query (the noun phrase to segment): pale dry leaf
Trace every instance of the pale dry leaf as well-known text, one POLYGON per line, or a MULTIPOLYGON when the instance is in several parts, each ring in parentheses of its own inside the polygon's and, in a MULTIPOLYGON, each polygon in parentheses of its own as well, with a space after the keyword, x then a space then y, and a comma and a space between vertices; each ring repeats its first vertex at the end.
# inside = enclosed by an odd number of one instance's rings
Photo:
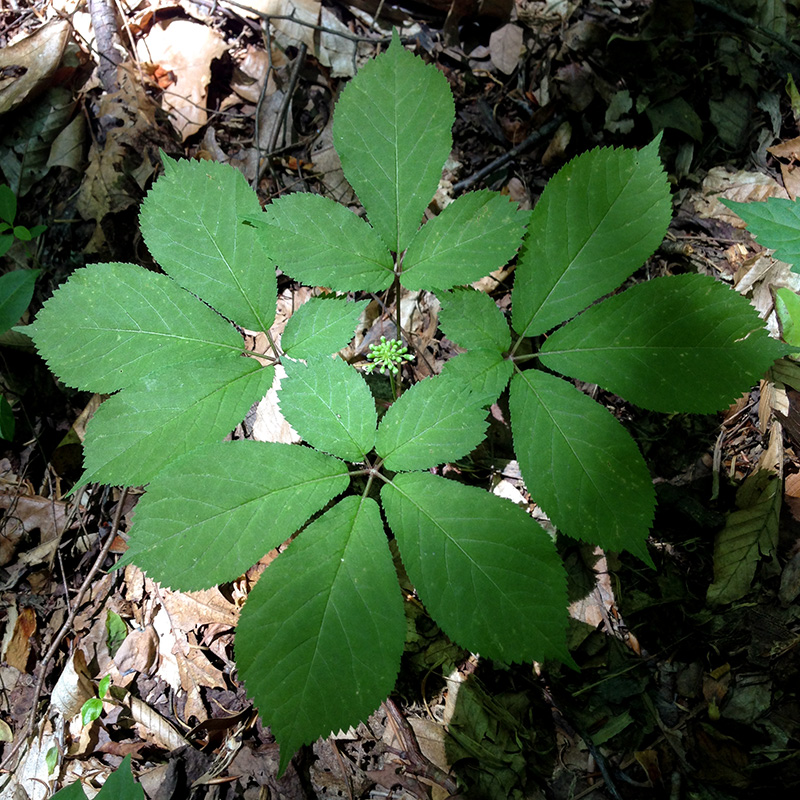
POLYGON ((33 34, 0 49, 0 67, 22 67, 26 70, 18 78, 0 78, 0 114, 5 114, 32 96, 48 86, 48 79, 59 66, 71 32, 69 20, 55 18, 39 27, 33 34))
POLYGON ((292 444, 300 443, 302 439, 284 417, 279 408, 278 396, 281 380, 286 377, 286 373, 281 365, 276 365, 274 383, 266 395, 257 406, 252 436, 256 441, 292 444))
POLYGON ((161 599, 167 610, 174 626, 186 631, 195 629, 198 624, 222 624, 234 628, 238 620, 238 610, 217 587, 206 590, 185 593, 179 592, 161 591, 161 599))
POLYGON ((800 136, 771 147, 767 148, 767 152, 778 158, 784 185, 791 200, 795 200, 800 191, 800 145, 800 136))
POLYGON ((150 675, 158 655, 158 635, 151 624, 144 628, 135 630, 129 632, 114 656, 113 660, 120 674, 124 676, 133 672, 150 675))
POLYGON ((89 699, 95 696, 95 690, 89 673, 85 656, 82 650, 78 648, 67 661, 60 675, 52 692, 50 700, 51 707, 57 710, 67 721, 79 713, 83 704, 89 699))
POLYGON ((514 23, 508 23, 495 30, 490 36, 489 48, 492 64, 501 72, 506 75, 511 75, 519 64, 521 55, 523 51, 523 29, 514 23))
POLYGON ((176 750, 186 746, 191 747, 191 743, 167 720, 154 709, 137 697, 128 694, 122 703, 129 708, 132 717, 144 730, 148 740, 157 742, 161 746, 169 750, 176 750))
MULTIPOLYGON (((250 0, 245 4, 255 10, 262 13, 280 17, 291 17, 306 25, 300 24, 289 19, 272 19, 272 24, 276 31, 276 39, 284 48, 289 45, 305 44, 311 53, 315 52, 314 40, 315 30, 308 25, 319 25, 321 3, 317 0, 250 0)), ((252 17, 257 16, 239 7, 230 6, 236 14, 252 17)), ((228 6, 223 0, 222 5, 228 6)))
POLYGON ((253 104, 257 103, 260 98, 264 81, 267 80, 267 86, 265 90, 265 96, 271 95, 277 88, 270 68, 269 57, 264 49, 248 46, 246 50, 237 58, 230 84, 231 89, 242 98, 253 104))
POLYGON ((186 20, 177 19, 158 23, 137 43, 137 53, 140 60, 154 64, 175 75, 177 81, 164 92, 163 103, 175 128, 184 140, 199 130, 207 122, 206 97, 211 74, 211 62, 224 54, 228 46, 221 35, 207 26, 186 20))
POLYGON ((786 191, 771 177, 761 172, 740 171, 735 173, 728 172, 724 167, 713 167, 704 180, 700 190, 691 195, 691 202, 699 217, 720 219, 736 227, 745 228, 745 223, 739 216, 718 201, 721 197, 738 202, 757 202, 765 200, 769 197, 787 197, 786 191))
POLYGON ((336 31, 349 33, 349 29, 327 8, 323 6, 321 10, 321 26, 327 30, 320 33, 319 60, 325 66, 331 68, 331 77, 352 77, 356 71, 357 45, 354 41, 327 31, 336 31))

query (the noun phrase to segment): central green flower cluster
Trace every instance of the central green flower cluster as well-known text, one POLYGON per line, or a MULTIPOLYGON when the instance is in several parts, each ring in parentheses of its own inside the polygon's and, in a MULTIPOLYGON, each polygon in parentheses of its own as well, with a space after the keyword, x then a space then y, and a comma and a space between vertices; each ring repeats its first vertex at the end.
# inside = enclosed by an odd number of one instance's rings
POLYGON ((366 372, 370 373, 376 368, 380 369, 381 374, 385 374, 387 370, 394 375, 396 375, 403 360, 411 361, 415 357, 408 353, 408 349, 400 340, 394 339, 388 340, 382 335, 379 343, 370 345, 367 359, 374 361, 366 367, 366 372))

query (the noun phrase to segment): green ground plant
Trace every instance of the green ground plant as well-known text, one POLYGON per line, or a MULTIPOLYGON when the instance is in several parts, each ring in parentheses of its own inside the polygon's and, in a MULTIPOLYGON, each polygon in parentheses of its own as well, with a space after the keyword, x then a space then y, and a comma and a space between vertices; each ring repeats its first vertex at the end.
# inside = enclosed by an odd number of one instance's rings
POLYGON ((364 66, 344 90, 334 112, 334 140, 346 176, 363 204, 367 220, 321 195, 293 194, 277 199, 264 210, 238 171, 218 163, 170 161, 141 206, 141 233, 165 275, 120 262, 77 269, 26 330, 54 372, 71 387, 116 394, 102 405, 86 431, 84 482, 149 486, 136 511, 124 564, 134 563, 166 586, 189 591, 235 579, 269 550, 301 532, 265 572, 249 596, 236 631, 235 657, 239 676, 281 745, 281 771, 297 747, 364 719, 393 690, 407 626, 394 558, 398 557, 430 615, 461 647, 504 662, 555 659, 568 663, 566 574, 551 537, 520 506, 432 471, 469 454, 485 437, 488 407, 508 388, 514 448, 527 488, 563 534, 650 561, 646 544, 656 502, 648 469, 633 440, 610 412, 574 386, 573 379, 591 382, 651 410, 709 412, 724 406, 756 380, 785 349, 769 337, 748 301, 706 275, 667 276, 616 291, 658 247, 670 222, 670 193, 655 141, 641 151, 601 148, 572 159, 552 180, 531 214, 491 190, 466 193, 421 225, 450 151, 454 104, 445 76, 404 49, 397 37, 385 53, 364 66), (441 303, 440 330, 468 352, 447 362, 442 374, 409 385, 403 350, 414 338, 401 328, 374 360, 398 366, 396 400, 379 420, 373 395, 359 370, 333 355, 349 342, 367 301, 349 296, 312 298, 290 318, 280 343, 257 355, 245 348, 242 331, 269 331, 275 315, 276 266, 298 281, 342 293, 383 292, 397 299, 403 289, 436 291, 441 303), (270 387, 278 361, 287 371, 279 395, 281 410, 306 445, 222 440, 270 387), (487 295, 463 287, 517 257, 510 321, 487 295))

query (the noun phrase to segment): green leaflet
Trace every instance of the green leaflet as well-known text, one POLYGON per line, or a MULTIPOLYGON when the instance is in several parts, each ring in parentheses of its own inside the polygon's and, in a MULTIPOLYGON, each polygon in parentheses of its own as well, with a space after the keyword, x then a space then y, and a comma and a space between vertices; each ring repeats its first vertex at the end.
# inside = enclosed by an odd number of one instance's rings
POLYGON ((402 284, 410 290, 437 290, 470 283, 503 266, 514 257, 520 246, 530 213, 521 210, 506 197, 496 192, 483 190, 465 194, 455 200, 436 217, 428 221, 414 237, 403 259, 402 284))
POLYGON ((709 413, 727 405, 741 392, 743 385, 754 383, 787 349, 769 336, 747 299, 706 275, 685 275, 659 278, 639 284, 590 308, 550 336, 540 351, 540 359, 547 367, 586 382, 595 383, 642 407, 655 411, 709 413))
POLYGON ((349 461, 361 461, 374 448, 377 420, 374 400, 370 391, 360 374, 339 358, 321 357, 306 364, 284 361, 287 377, 282 381, 279 400, 282 413, 303 439, 316 448, 349 461))
POLYGON ((99 393, 110 393, 131 384, 157 369, 206 357, 210 358, 243 351, 242 338, 233 327, 199 300, 167 277, 130 264, 111 263, 93 265, 77 270, 44 305, 34 322, 25 328, 48 365, 67 385, 99 393))
POLYGON ((780 288, 774 291, 775 301, 775 308, 780 324, 782 338, 794 348, 800 347, 800 298, 795 292, 788 288, 780 288))
POLYGON ((390 407, 381 421, 376 440, 376 449, 388 470, 399 471, 426 469, 461 457, 472 451, 484 437, 486 428, 486 412, 476 397, 460 383, 440 376, 423 380, 410 388, 390 407))
POLYGON ((154 579, 171 588, 188 591, 206 588, 236 578, 268 551, 284 541, 327 502, 348 487, 347 468, 343 462, 312 450, 297 446, 243 440, 207 445, 196 449, 166 466, 152 482, 147 492, 137 506, 128 550, 117 566, 134 563, 154 579))
POLYGON ((655 495, 646 465, 633 440, 612 414, 565 381, 538 370, 528 370, 512 377, 509 403, 514 446, 524 480, 533 500, 538 503, 564 534, 615 551, 628 550, 650 565, 646 541, 654 513, 655 495))
POLYGON ((399 668, 406 628, 401 595, 377 504, 370 498, 346 497, 312 524, 267 568, 248 598, 237 627, 235 652, 238 672, 280 744, 280 773, 284 770, 297 747, 364 720, 392 690, 399 668))
POLYGON ((370 301, 348 302, 344 298, 330 297, 313 297, 295 311, 289 319, 281 339, 281 346, 284 352, 292 358, 304 359, 336 352, 346 346, 353 337, 357 321, 370 301))
POLYGON ((173 366, 152 373, 103 403, 88 425, 84 447, 84 472, 78 486, 94 481, 114 485, 141 485, 149 482, 171 461, 200 445, 220 441, 244 418, 251 406, 265 395, 272 384, 275 369, 261 367, 255 359, 229 356, 173 366))
POLYGON ((0 333, 4 333, 18 322, 30 303, 33 295, 36 277, 40 274, 40 270, 21 269, 8 272, 0 276, 0 333))
POLYGON ((774 251, 775 257, 789 264, 794 272, 800 272, 800 208, 797 200, 771 197, 764 202, 740 203, 721 198, 721 202, 744 220, 750 233, 758 240, 761 245, 774 251))
POLYGON ((440 296, 441 308, 439 321, 442 330, 449 339, 467 350, 480 349, 493 349, 503 353, 511 347, 511 339, 508 324, 503 315, 494 302, 487 294, 470 289, 458 289, 440 296))
POLYGON ((449 637, 462 646, 487 657, 509 661, 555 658, 572 664, 565 642, 567 597, 565 572, 551 538, 520 508, 485 491, 426 473, 398 474, 380 492, 389 525, 396 536, 403 563, 426 608, 449 637))
POLYGON ((556 174, 547 185, 531 216, 526 241, 517 263, 513 293, 512 327, 521 336, 537 336, 576 314, 621 284, 651 255, 663 239, 671 217, 670 191, 658 154, 659 136, 642 150, 601 148, 582 154, 571 161, 556 174))
POLYGON ((396 32, 390 47, 382 56, 363 65, 358 74, 344 89, 336 105, 333 124, 334 145, 340 158, 345 176, 363 204, 370 222, 388 249, 398 254, 406 248, 422 222, 424 211, 436 192, 444 164, 452 147, 451 129, 455 115, 453 99, 445 75, 404 49, 396 32))
POLYGON ((264 250, 279 267, 293 278, 311 286, 324 286, 339 291, 381 291, 390 286, 394 278, 394 265, 391 256, 379 237, 370 225, 345 207, 328 198, 308 193, 297 193, 279 198, 268 206, 264 214, 243 216, 245 222, 254 227, 264 250))
POLYGON ((239 171, 223 164, 204 160, 177 162, 163 155, 165 173, 156 182, 142 203, 140 214, 141 231, 149 250, 164 271, 186 289, 199 296, 227 318, 252 331, 268 331, 275 317, 276 276, 274 268, 258 245, 258 235, 254 229, 241 223, 239 219, 244 214, 261 214, 259 200, 239 171))
MULTIPOLYGON (((131 755, 126 755, 117 769, 111 773, 98 793, 92 795, 99 800, 144 800, 144 793, 140 784, 136 783, 133 777, 131 767, 131 755)), ((53 795, 53 800, 86 800, 86 795, 79 779, 68 786, 61 789, 53 795)))
POLYGON ((496 350, 484 349, 475 349, 456 357, 446 362, 442 370, 442 376, 460 383, 474 392, 471 401, 485 407, 492 404, 500 395, 508 383, 513 373, 513 363, 496 350))

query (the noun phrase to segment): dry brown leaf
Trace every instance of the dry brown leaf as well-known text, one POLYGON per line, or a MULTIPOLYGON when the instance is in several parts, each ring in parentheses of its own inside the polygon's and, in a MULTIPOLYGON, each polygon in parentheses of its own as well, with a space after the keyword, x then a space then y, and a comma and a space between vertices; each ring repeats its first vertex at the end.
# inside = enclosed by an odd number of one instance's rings
POLYGON ((0 567, 9 564, 16 554, 19 543, 23 538, 38 530, 40 545, 31 551, 25 563, 35 563, 47 557, 66 528, 69 517, 69 504, 59 500, 36 496, 31 497, 3 492, 0 496, 0 508, 6 512, 3 518, 3 526, 0 535, 0 567))
POLYGON ((157 23, 137 44, 137 53, 141 61, 157 65, 174 74, 177 81, 163 94, 163 103, 175 128, 184 140, 199 130, 207 121, 206 101, 208 84, 211 76, 211 62, 224 54, 228 46, 221 35, 205 25, 182 19, 175 19, 157 23))
POLYGON ((717 218, 739 228, 745 227, 744 221, 737 215, 719 202, 720 197, 739 202, 763 201, 769 197, 787 197, 786 191, 772 178, 764 173, 743 171, 732 173, 721 167, 713 167, 702 183, 701 191, 693 195, 692 202, 699 218, 717 218))
POLYGON ((792 515, 796 520, 800 521, 800 474, 794 473, 786 477, 784 488, 784 499, 792 515))
POLYGON ((29 606, 24 606, 18 612, 12 635, 3 655, 4 660, 11 666, 26 674, 31 650, 31 644, 30 640, 37 630, 37 622, 34 610, 29 606))
POLYGON ((779 159, 784 185, 791 199, 795 200, 800 191, 800 145, 800 137, 796 137, 778 145, 767 148, 767 152, 779 159))
POLYGON ((158 635, 151 624, 144 628, 135 630, 129 632, 113 658, 114 663, 122 676, 135 672, 149 675, 156 661, 158 654, 158 635))
POLYGON ((0 84, 0 114, 5 114, 32 96, 48 87, 50 77, 59 66, 71 32, 71 26, 67 20, 57 18, 45 23, 32 34, 12 44, 0 49, 0 67, 22 67, 25 71, 18 77, 1 79, 0 84))

